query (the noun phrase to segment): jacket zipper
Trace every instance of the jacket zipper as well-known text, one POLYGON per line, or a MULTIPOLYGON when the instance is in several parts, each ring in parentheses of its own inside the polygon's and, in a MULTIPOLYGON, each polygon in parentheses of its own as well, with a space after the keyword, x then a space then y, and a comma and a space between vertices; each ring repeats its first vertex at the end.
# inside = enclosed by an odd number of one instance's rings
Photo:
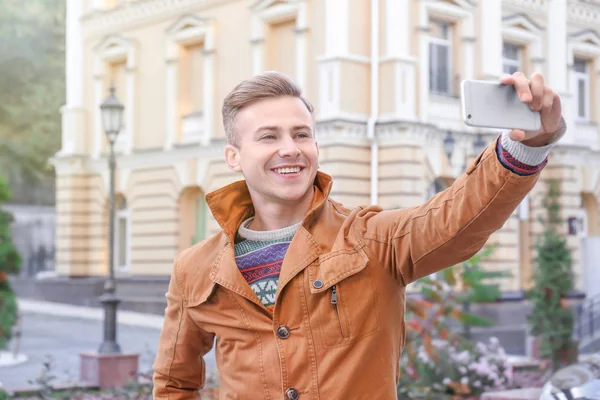
POLYGON ((337 288, 334 284, 332 287, 331 302, 331 304, 334 305, 342 337, 347 337, 343 327, 342 321, 338 305, 338 295, 337 288))

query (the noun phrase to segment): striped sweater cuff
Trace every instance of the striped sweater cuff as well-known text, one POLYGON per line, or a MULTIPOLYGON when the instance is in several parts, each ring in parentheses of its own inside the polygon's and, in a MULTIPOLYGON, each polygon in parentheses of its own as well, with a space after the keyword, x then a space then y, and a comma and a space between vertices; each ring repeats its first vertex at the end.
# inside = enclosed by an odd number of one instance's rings
POLYGON ((520 176, 526 176, 538 173, 546 165, 550 151, 554 144, 550 144, 542 147, 529 147, 520 142, 511 140, 507 131, 502 134, 501 139, 497 141, 496 152, 500 163, 506 168, 520 176))

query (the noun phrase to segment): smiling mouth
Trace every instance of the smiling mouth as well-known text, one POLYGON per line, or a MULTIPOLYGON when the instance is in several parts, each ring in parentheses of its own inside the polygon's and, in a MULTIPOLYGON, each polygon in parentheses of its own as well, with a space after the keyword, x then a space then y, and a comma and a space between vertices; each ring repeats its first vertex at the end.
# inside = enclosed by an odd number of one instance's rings
POLYGON ((273 169, 273 171, 281 175, 291 175, 296 174, 301 172, 303 168, 301 167, 287 167, 283 168, 277 168, 273 169))

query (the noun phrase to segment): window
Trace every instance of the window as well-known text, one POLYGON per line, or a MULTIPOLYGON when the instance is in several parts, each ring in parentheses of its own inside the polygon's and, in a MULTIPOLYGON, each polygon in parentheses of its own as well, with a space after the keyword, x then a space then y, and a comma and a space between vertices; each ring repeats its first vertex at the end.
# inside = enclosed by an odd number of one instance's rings
POLYGON ((180 91, 181 131, 180 138, 182 142, 189 141, 195 141, 199 140, 203 133, 204 127, 203 101, 204 91, 204 66, 203 43, 191 45, 182 47, 181 54, 181 75, 179 93, 180 91))
POLYGON ((521 46, 515 44, 504 42, 503 45, 502 64, 503 62, 503 72, 507 74, 512 74, 518 71, 522 71, 522 50, 521 46))
POLYGON ((430 24, 429 65, 429 73, 430 91, 435 94, 448 95, 452 95, 452 70, 451 49, 452 39, 451 41, 452 28, 450 23, 432 20, 430 24))
POLYGON ((296 19, 289 20, 270 24, 267 39, 267 69, 281 72, 295 79, 296 73, 296 19))
POLYGON ((127 208, 127 201, 122 197, 117 197, 115 204, 115 252, 114 254, 116 267, 122 271, 127 271, 129 268, 129 232, 130 225, 129 222, 129 211, 127 208))
POLYGON ((574 94, 576 98, 577 106, 576 105, 577 115, 577 119, 585 121, 589 120, 590 98, 589 85, 590 87, 588 67, 588 61, 584 59, 575 57, 573 68, 574 84, 574 94))

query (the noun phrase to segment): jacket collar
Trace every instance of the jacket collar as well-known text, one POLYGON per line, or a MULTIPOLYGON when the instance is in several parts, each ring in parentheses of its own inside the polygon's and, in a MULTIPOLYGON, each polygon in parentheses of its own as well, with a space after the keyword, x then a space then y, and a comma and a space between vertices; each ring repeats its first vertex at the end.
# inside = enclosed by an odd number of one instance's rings
MULTIPOLYGON (((206 195, 206 201, 214 217, 230 240, 233 242, 238 229, 242 222, 246 219, 254 215, 254 209, 249 191, 245 181, 241 180, 233 183, 206 195)), ((332 185, 332 177, 322 172, 318 171, 314 183, 315 192, 311 206, 303 222, 303 226, 307 227, 313 223, 322 209, 330 193, 332 185)))

